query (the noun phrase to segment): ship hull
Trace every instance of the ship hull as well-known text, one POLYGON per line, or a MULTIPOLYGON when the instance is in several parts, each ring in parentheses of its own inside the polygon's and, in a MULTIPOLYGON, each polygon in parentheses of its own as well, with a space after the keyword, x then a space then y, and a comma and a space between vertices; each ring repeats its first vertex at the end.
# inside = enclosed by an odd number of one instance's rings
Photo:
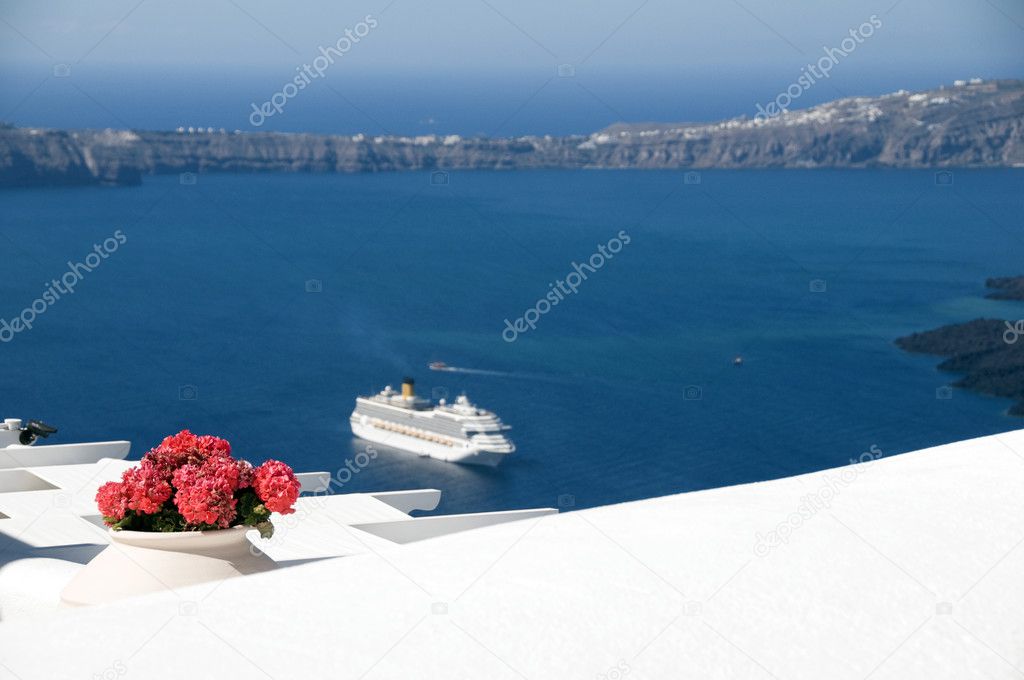
POLYGON ((393 431, 382 430, 369 424, 363 424, 356 417, 350 420, 353 433, 361 439, 394 448, 411 452, 424 457, 429 457, 448 462, 495 467, 509 454, 479 449, 468 440, 449 446, 428 441, 393 431))

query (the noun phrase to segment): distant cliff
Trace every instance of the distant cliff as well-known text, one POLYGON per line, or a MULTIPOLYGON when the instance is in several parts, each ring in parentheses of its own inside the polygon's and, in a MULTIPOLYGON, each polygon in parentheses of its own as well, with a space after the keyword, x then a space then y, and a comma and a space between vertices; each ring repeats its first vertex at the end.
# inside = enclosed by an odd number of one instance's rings
POLYGON ((447 170, 478 169, 592 168, 616 169, 731 168, 993 167, 1024 166, 1024 81, 987 81, 912 94, 904 91, 878 97, 849 98, 765 119, 737 118, 716 123, 658 124, 617 124, 594 134, 562 137, 466 138, 455 136, 349 136, 248 132, 164 132, 97 130, 69 131, 0 127, 0 187, 81 184, 136 184, 147 174, 194 172, 371 172, 443 168, 447 170))

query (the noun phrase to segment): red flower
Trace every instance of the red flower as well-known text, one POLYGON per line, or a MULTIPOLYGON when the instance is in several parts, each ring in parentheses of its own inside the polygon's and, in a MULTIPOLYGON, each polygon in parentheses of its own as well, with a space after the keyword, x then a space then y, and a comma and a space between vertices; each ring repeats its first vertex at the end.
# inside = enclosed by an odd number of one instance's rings
POLYGON ((128 509, 128 503, 129 499, 125 491, 125 485, 120 482, 111 481, 104 484, 98 490, 95 499, 99 509, 104 518, 112 518, 115 520, 119 520, 123 519, 128 509))
POLYGON ((144 464, 127 470, 123 474, 122 479, 124 490, 128 498, 128 508, 143 514, 153 514, 159 512, 163 503, 169 499, 172 493, 171 486, 166 479, 153 468, 144 464))
POLYGON ((243 489, 251 487, 253 484, 255 476, 255 469, 251 463, 245 460, 238 460, 237 463, 239 477, 238 484, 238 489, 243 489))
POLYGON ((257 495, 269 510, 283 514, 290 514, 294 512, 293 506, 299 495, 301 485, 290 467, 282 462, 274 460, 268 460, 255 469, 255 478, 253 482, 253 487, 257 495))
POLYGON ((142 464, 150 466, 170 480, 175 470, 186 464, 198 464, 211 457, 230 457, 231 449, 228 441, 210 435, 198 436, 187 430, 183 430, 177 434, 166 437, 161 444, 150 451, 143 457, 142 464))
POLYGON ((178 469, 173 476, 173 484, 176 489, 175 502, 178 510, 189 524, 204 524, 227 528, 236 517, 236 500, 233 495, 239 487, 239 467, 237 461, 226 456, 207 459, 202 465, 187 464, 178 469))
POLYGON ((209 456, 231 456, 231 451, 230 443, 226 440, 210 435, 197 436, 197 448, 209 456))
POLYGON ((170 531, 209 528, 226 528, 238 524, 252 525, 269 535, 269 512, 294 513, 293 506, 299 495, 300 485, 291 468, 283 463, 271 459, 256 469, 247 461, 233 459, 228 441, 212 436, 198 436, 185 429, 169 437, 145 454, 140 464, 125 471, 120 482, 108 482, 97 491, 96 502, 105 519, 113 527, 152 531, 170 531), (237 515, 240 498, 246 516, 237 515))
POLYGON ((230 455, 231 451, 230 444, 226 440, 210 435, 197 436, 186 429, 175 435, 166 437, 161 443, 160 447, 203 458, 213 455, 230 455))

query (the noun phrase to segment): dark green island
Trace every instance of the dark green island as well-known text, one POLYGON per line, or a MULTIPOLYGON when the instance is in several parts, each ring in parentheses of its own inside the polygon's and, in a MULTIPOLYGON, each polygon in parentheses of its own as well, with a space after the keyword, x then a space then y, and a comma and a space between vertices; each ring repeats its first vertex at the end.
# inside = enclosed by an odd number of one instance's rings
MULTIPOLYGON (((952 385, 994 396, 1013 399, 1017 401, 1009 410, 1009 415, 1024 416, 1024 325, 1017 320, 977 319, 965 323, 948 325, 934 330, 914 334, 895 340, 898 346, 909 352, 932 354, 948 358, 939 365, 940 370, 965 374, 952 385)), ((992 291, 987 298, 1009 300, 1024 300, 1024 276, 989 279, 986 284, 992 291)))
POLYGON ((1019 276, 1015 277, 1011 277, 991 278, 986 281, 986 286, 994 291, 985 296, 992 299, 1011 300, 1024 300, 1024 276, 1019 276))

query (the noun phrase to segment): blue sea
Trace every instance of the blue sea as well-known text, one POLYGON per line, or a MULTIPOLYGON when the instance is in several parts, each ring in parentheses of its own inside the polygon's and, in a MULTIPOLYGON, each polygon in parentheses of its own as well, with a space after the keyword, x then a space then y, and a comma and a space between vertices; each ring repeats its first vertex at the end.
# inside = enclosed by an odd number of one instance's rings
POLYGON ((352 437, 347 420, 355 398, 412 375, 423 395, 452 398, 462 392, 511 423, 518 451, 497 470, 449 464, 373 445, 378 454, 339 489, 343 492, 432 487, 445 491, 441 509, 450 512, 561 505, 570 509, 780 477, 839 466, 875 446, 886 455, 1018 428, 1024 423, 1005 414, 1010 402, 946 388, 956 377, 935 370, 940 358, 905 354, 892 344, 900 335, 979 317, 1022 318, 1024 305, 983 299, 987 276, 1022 274, 1021 171, 958 171, 941 183, 931 171, 818 171, 670 172, 612 171, 453 172, 443 181, 424 173, 345 175, 200 175, 194 185, 173 176, 147 177, 141 187, 16 190, 0 192, 0 246, 6 251, 0 282, 0 319, 11 320, 120 229, 124 242, 81 275, 73 293, 50 299, 28 328, 2 343, 4 417, 39 418, 61 427, 53 442, 130 438, 135 457, 180 428, 227 437, 240 456, 281 458, 300 470, 337 470, 367 446, 352 437), (630 241, 512 342, 501 332, 622 230, 630 241), (432 360, 470 371, 430 372, 432 360))

